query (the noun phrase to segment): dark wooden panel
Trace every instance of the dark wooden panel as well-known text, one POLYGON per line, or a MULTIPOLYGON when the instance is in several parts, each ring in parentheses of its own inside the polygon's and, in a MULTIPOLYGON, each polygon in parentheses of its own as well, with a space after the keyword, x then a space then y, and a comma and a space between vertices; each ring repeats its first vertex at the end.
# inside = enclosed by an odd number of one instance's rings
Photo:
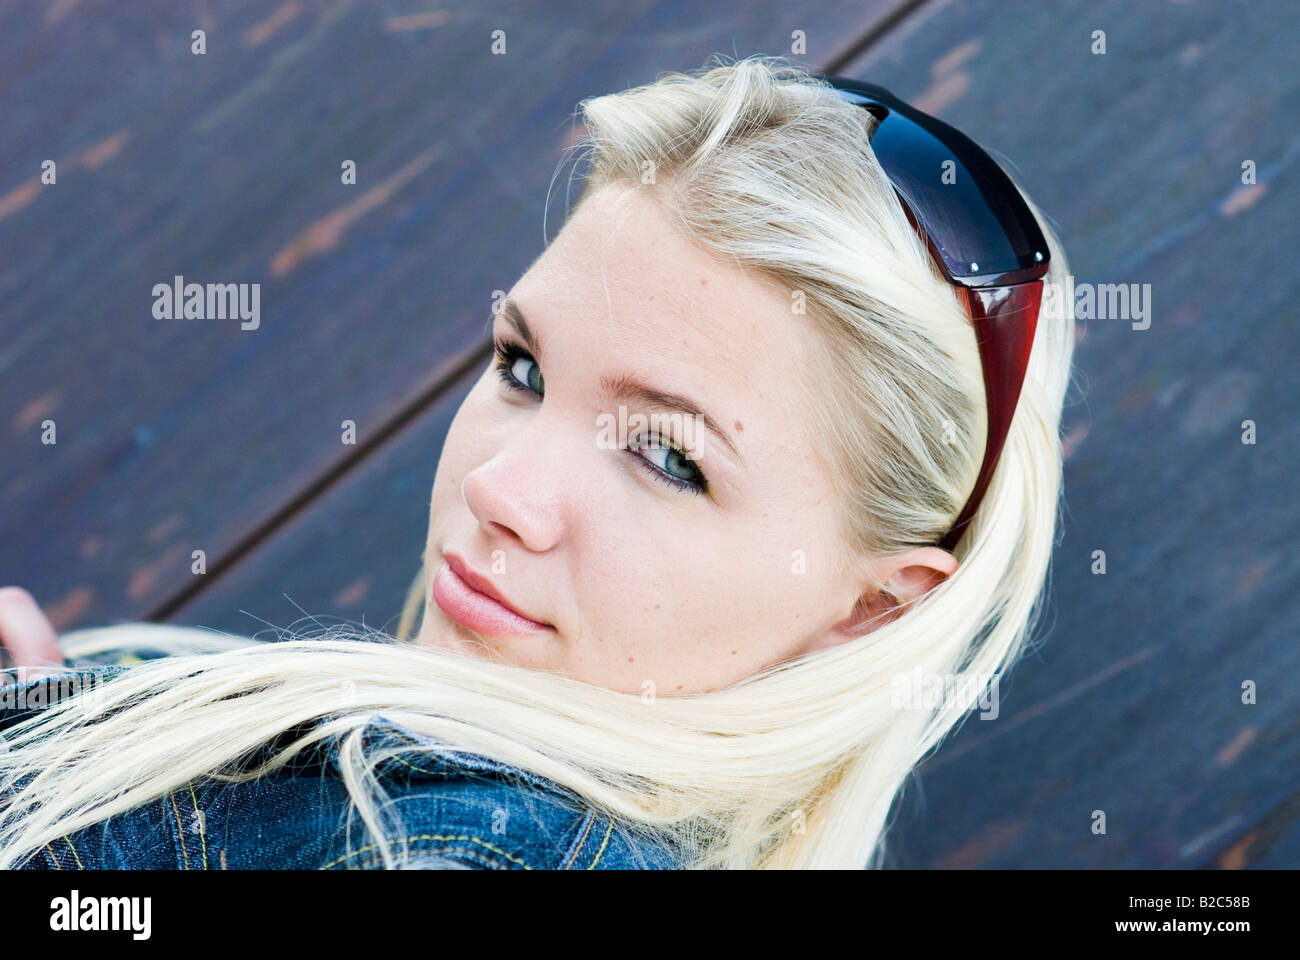
MULTIPOLYGON (((1296 701, 1296 506, 1289 475, 1295 461, 1295 274, 1286 262, 1294 207, 1276 201, 1295 187, 1296 136, 1285 121, 1297 90, 1263 7, 1258 21, 1198 7, 1162 8, 1154 21, 1139 9, 1074 5, 1013 15, 997 5, 975 5, 911 17, 894 38, 848 70, 928 105, 1005 157, 1062 232, 1079 282, 1151 283, 1152 326, 1136 331, 1128 320, 1085 320, 1078 350, 1079 382, 1067 409, 1067 495, 1064 527, 1039 646, 1006 681, 998 720, 970 720, 926 765, 900 808, 894 863, 905 866, 1043 867, 1287 866, 1300 862, 1296 701), (1107 29, 1110 60, 1092 60, 1087 39, 1096 28, 1107 29), (1240 189, 1240 163, 1254 158, 1261 182, 1254 191, 1240 189), (1180 90, 1216 91, 1195 109, 1178 108, 1180 90), (1257 445, 1240 444, 1240 422, 1248 417, 1260 424, 1257 445), (1107 811, 1108 835, 1090 834, 1090 814, 1107 811), (1258 705, 1239 702, 1244 680, 1259 684, 1258 705), (1094 549, 1107 551, 1107 575, 1089 572, 1094 549)), ((275 589, 283 581, 303 607, 354 616, 332 597, 350 584, 312 559, 356 549, 366 577, 388 576, 379 619, 395 617, 424 535, 423 503, 407 505, 410 550, 392 574, 381 555, 400 532, 363 537, 346 531, 389 522, 366 514, 392 481, 424 496, 433 476, 423 452, 441 444, 441 426, 433 416, 404 434, 390 460, 358 474, 175 619, 248 632, 261 626, 240 608, 284 626, 302 614, 275 589)))
POLYGON ((807 32, 809 62, 822 61, 898 6, 897 0, 821 0, 792 10, 776 2, 712 4, 704 11, 681 0, 637 0, 616 4, 477 4, 423 12, 406 3, 8 4, 0 12, 0 475, 0 579, 32 589, 61 628, 145 616, 193 586, 190 551, 204 549, 212 572, 300 495, 356 457, 341 441, 341 421, 354 420, 361 444, 452 374, 484 338, 491 293, 509 286, 542 246, 544 201, 578 99, 653 78, 660 70, 700 66, 708 54, 789 53, 792 30, 807 32), (178 275, 199 283, 260 283, 260 327, 242 331, 237 320, 155 320, 153 287, 178 275), (190 53, 190 32, 207 30, 207 54, 190 53), (344 159, 358 164, 357 186, 339 182, 344 159), (57 184, 40 185, 41 163, 57 162, 57 184), (490 54, 491 31, 505 30, 506 55, 490 54), (41 422, 54 419, 58 443, 41 445, 41 422))
POLYGON ((311 635, 340 622, 362 623, 395 632, 404 598, 419 568, 429 521, 429 505, 436 466, 450 422, 488 360, 485 355, 482 365, 453 383, 437 403, 392 442, 383 445, 356 473, 337 483, 268 540, 171 616, 172 621, 276 640, 276 628, 292 627, 311 635))
POLYGON ((1079 388, 1069 409, 1066 511, 1042 645, 1004 684, 1000 718, 974 718, 922 768, 919 787, 901 809, 896 862, 904 866, 1295 867, 1300 861, 1300 761, 1297 623, 1300 562, 1294 543, 1300 519, 1293 479, 1300 438, 1295 371, 1300 274, 1294 269, 1300 76, 1296 71, 1293 4, 972 3, 929 6, 849 68, 937 111, 1003 157, 1061 231, 1078 282, 1151 284, 1151 328, 1136 331, 1129 320, 1091 319, 1078 348, 1079 388), (1099 808, 1108 814, 1108 835, 1090 834, 1090 814, 1099 808), (1241 422, 1249 417, 1258 424, 1258 444, 1242 445, 1241 422), (1249 679, 1259 685, 1259 704, 1242 706, 1241 687, 1249 679), (1107 575, 1089 572, 1096 548, 1107 553, 1107 575), (1106 31, 1107 53, 1091 54, 1091 33, 1106 31), (1245 160, 1257 164, 1257 185, 1240 183, 1245 160))
MULTIPOLYGON (((1294 375, 1297 277, 1290 260, 1296 182, 1298 81, 1291 65, 1288 7, 1277 2, 1240 7, 1202 4, 933 4, 905 21, 870 56, 845 71, 884 83, 962 127, 1004 157, 1062 232, 1079 281, 1152 284, 1151 329, 1135 332, 1126 321, 1089 321, 1078 352, 1082 393, 1068 410, 1067 504, 1042 645, 1005 683, 999 720, 973 719, 928 763, 900 813, 896 861, 903 866, 1295 866, 1300 860, 1296 701, 1296 505, 1290 481, 1297 445, 1294 375), (1259 444, 1242 446, 1239 423, 1248 416, 1259 424, 1259 444), (1107 550, 1109 573, 1099 578, 1088 572, 1092 549, 1107 550), (1087 49, 1093 29, 1107 30, 1108 54, 1095 58, 1087 49), (1109 835, 1095 838, 1088 830, 1092 810, 1107 811, 1109 835), (1241 189, 1241 162, 1256 161, 1261 184, 1241 189), (1244 680, 1259 683, 1259 704, 1240 705, 1244 680)), ((245 632, 302 616, 282 592, 313 614, 393 620, 420 551, 437 449, 459 394, 432 411, 172 618, 245 632)), ((506 263, 508 229, 500 230, 495 255, 507 284, 538 247, 527 243, 506 263)), ((536 229, 541 204, 510 222, 536 229)), ((514 160, 522 185, 535 157, 514 160)), ((457 222, 435 204, 434 223, 457 222)), ((104 574, 81 566, 81 584, 104 574)), ((0 378, 12 347, 0 344, 0 378)), ((301 426, 303 406, 284 418, 301 426)), ((28 388, 23 405, 42 396, 28 388)))

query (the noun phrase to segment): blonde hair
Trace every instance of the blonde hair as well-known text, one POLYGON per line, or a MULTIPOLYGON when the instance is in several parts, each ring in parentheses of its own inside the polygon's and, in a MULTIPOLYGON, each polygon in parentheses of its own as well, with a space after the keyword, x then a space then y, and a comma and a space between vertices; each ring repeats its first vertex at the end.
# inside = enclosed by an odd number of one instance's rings
MULTIPOLYGON (((176 655, 139 664, 95 691, 55 705, 6 732, 0 782, 15 789, 0 811, 0 868, 16 865, 52 839, 145 803, 198 776, 256 777, 322 737, 341 736, 344 779, 353 803, 388 867, 403 863, 386 839, 383 789, 371 769, 383 756, 361 754, 359 732, 377 712, 446 748, 486 754, 560 783, 628 826, 668 834, 680 844, 690 866, 733 868, 839 868, 883 865, 888 812, 909 774, 1021 654, 1036 617, 1052 551, 1061 479, 1060 420, 1074 338, 1068 303, 1065 314, 1039 322, 1026 381, 1005 449, 981 508, 956 550, 960 568, 896 619, 860 637, 705 694, 645 700, 545 672, 398 643, 378 631, 343 628, 271 644, 158 625, 130 624, 64 636, 66 653, 139 644, 176 650, 176 655), (960 696, 902 710, 893 698, 895 679, 916 673, 982 679, 960 696), (230 774, 231 767, 279 734, 320 721, 257 769, 230 774)), ((660 77, 655 83, 580 103, 588 130, 586 192, 619 182, 652 191, 688 237, 725 260, 743 264, 803 304, 821 357, 812 390, 822 454, 839 487, 845 540, 860 552, 883 555, 938 541, 965 502, 984 450, 984 393, 970 317, 916 234, 868 145, 870 114, 831 95, 824 83, 777 57, 753 57, 660 77)), ((409 638, 424 591, 423 570, 411 590, 398 633, 409 638)), ((1051 282, 1060 283, 1068 268, 1055 236, 1034 207, 1051 247, 1051 282)))

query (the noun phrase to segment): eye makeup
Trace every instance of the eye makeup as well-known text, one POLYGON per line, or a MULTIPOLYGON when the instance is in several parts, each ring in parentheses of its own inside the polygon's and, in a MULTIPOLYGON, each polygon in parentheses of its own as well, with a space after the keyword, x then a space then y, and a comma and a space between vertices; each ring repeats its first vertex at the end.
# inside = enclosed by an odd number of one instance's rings
MULTIPOLYGON (((643 440, 629 441, 627 449, 653 478, 678 490, 698 495, 708 491, 708 481, 700 469, 686 456, 685 452, 662 436, 654 435, 643 440), (643 450, 664 451, 665 467, 657 466, 639 452, 643 450), (670 464, 684 465, 695 476, 688 478, 676 476, 666 468, 670 464)), ((511 390, 520 391, 540 398, 544 396, 544 379, 533 356, 519 344, 498 337, 494 341, 496 356, 495 366, 500 380, 511 390), (536 372, 535 378, 529 372, 522 380, 514 370, 519 360, 529 361, 536 372)))

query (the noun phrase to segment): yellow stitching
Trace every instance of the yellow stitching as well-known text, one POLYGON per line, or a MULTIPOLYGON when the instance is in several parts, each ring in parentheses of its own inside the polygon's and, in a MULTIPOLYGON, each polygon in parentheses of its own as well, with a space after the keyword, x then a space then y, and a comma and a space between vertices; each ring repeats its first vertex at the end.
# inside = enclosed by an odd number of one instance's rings
POLYGON ((587 868, 589 870, 594 869, 605 849, 612 831, 615 822, 611 819, 604 838, 600 847, 591 863, 587 868))
POLYGON ((436 854, 451 853, 461 854, 471 859, 491 866, 496 869, 506 869, 506 865, 496 859, 469 848, 445 846, 419 852, 436 854))
MULTIPOLYGON (((459 776, 458 771, 447 771, 431 770, 411 763, 405 760, 399 755, 394 754, 390 757, 415 770, 430 774, 447 777, 459 776)), ((397 729, 391 727, 388 731, 406 744, 419 748, 423 746, 417 741, 407 737, 397 729)), ((467 767, 476 776, 480 772, 467 767)), ((451 759, 447 762, 456 763, 456 759, 451 759)))
POLYGON ((399 755, 392 755, 392 758, 414 770, 428 774, 447 777, 454 776, 456 772, 432 770, 416 765, 405 760, 399 755))
MULTIPOLYGON (((457 775, 455 771, 443 771, 433 770, 418 766, 405 760, 399 754, 392 754, 391 758, 417 771, 429 774, 449 777, 457 775)), ((421 745, 415 740, 406 737, 403 733, 396 729, 390 729, 389 731, 406 745, 420 747, 421 745)))
MULTIPOLYGON (((423 834, 405 837, 405 842, 410 842, 414 840, 432 840, 444 842, 470 841, 478 844, 514 863, 518 863, 526 869, 533 869, 520 858, 516 857, 497 847, 472 835, 435 835, 423 834)), ((379 848, 379 844, 371 844, 348 853, 318 868, 321 870, 328 869, 342 862, 367 851, 379 848)))
POLYGON ((174 791, 169 791, 168 796, 173 809, 178 827, 179 840, 183 856, 184 870, 190 870, 184 835, 184 831, 174 797, 174 791))
POLYGON ((50 844, 46 843, 46 849, 48 851, 55 868, 61 870, 62 868, 50 844))
POLYGON ((571 869, 586 840, 588 834, 595 820, 594 815, 589 814, 586 827, 572 854, 565 863, 563 869, 571 869))
POLYGON ((197 804, 197 799, 192 784, 192 780, 187 784, 190 793, 194 810, 199 827, 202 848, 203 862, 204 870, 208 869, 204 818, 203 814, 199 811, 197 804))
MULTIPOLYGON (((414 840, 464 841, 475 842, 513 862, 520 864, 526 869, 533 869, 520 858, 515 857, 501 849, 476 837, 468 835, 451 836, 445 835, 416 835, 405 838, 405 843, 414 840)), ((350 852, 318 869, 328 869, 343 861, 368 851, 378 848, 379 844, 372 844, 350 852)))
POLYGON ((85 870, 85 868, 81 861, 76 848, 70 838, 66 834, 61 838, 65 840, 70 848, 79 869, 85 870))
MULTIPOLYGON (((393 759, 417 771, 429 774, 448 777, 457 775, 454 772, 431 770, 411 763, 405 760, 399 755, 394 754, 385 759, 393 759)), ((405 744, 413 746, 420 746, 417 742, 405 737, 395 729, 388 731, 402 740, 405 744)))
POLYGON ((423 854, 438 854, 451 853, 462 854, 477 862, 486 864, 496 869, 506 869, 507 865, 496 859, 472 849, 461 847, 444 846, 418 851, 423 854))

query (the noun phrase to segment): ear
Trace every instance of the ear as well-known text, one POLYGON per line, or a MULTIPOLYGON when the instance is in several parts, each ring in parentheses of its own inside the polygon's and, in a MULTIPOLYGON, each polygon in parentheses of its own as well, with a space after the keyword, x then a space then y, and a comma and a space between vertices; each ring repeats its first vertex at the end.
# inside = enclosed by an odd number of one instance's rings
POLYGON ((897 555, 869 564, 865 580, 850 610, 837 620, 810 649, 824 649, 867 634, 900 616, 911 604, 946 580, 958 568, 956 557, 941 548, 928 546, 912 548, 897 555))

